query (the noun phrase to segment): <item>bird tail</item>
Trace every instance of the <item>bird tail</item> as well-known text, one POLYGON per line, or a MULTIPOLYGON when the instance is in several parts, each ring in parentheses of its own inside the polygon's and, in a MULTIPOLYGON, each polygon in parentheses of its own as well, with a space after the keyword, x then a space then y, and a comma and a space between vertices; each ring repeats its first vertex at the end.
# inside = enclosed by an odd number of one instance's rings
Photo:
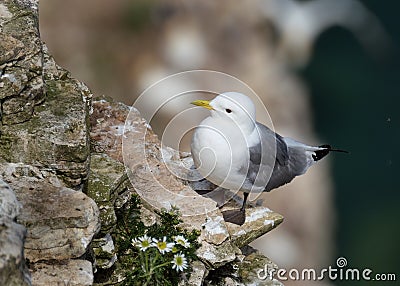
POLYGON ((323 158, 332 151, 333 152, 349 153, 348 151, 339 149, 335 149, 333 148, 329 145, 322 145, 318 146, 319 149, 315 151, 312 157, 314 161, 318 161, 323 158))

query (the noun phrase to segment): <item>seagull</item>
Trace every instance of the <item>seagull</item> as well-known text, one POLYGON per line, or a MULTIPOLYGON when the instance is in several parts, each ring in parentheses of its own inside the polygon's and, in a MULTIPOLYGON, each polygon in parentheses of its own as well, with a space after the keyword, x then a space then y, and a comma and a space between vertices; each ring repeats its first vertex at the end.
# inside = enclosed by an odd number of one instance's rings
POLYGON ((212 101, 202 100, 195 100, 192 104, 208 109, 211 114, 196 127, 191 142, 191 151, 195 167, 204 178, 221 188, 244 192, 244 199, 240 210, 228 210, 222 212, 225 221, 240 225, 245 222, 245 205, 250 192, 268 192, 292 181, 295 177, 303 174, 314 164, 332 151, 347 152, 343 150, 333 149, 330 145, 312 146, 307 145, 288 137, 283 137, 273 131, 263 124, 256 122, 256 113, 255 106, 251 99, 245 95, 237 92, 228 92, 217 95, 212 101))

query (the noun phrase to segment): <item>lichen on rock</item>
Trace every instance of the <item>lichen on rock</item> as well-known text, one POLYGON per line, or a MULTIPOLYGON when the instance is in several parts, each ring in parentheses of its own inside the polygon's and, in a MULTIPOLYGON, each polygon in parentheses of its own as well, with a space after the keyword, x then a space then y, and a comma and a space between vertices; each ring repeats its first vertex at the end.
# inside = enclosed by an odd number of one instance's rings
POLYGON ((1 107, 0 160, 4 162, 20 162, 52 170, 61 175, 68 186, 75 188, 81 188, 87 176, 89 152, 88 136, 88 120, 91 94, 85 86, 70 77, 66 71, 57 66, 40 39, 38 26, 37 1, 22 2, 7 0, 1 4, 6 16, 0 18, 1 35, 0 54, 4 55, 0 60, 0 103, 1 107))
POLYGON ((191 263, 195 273, 186 281, 188 285, 201 285, 216 273, 228 273, 220 279, 231 279, 229 271, 238 275, 235 283, 244 280, 255 284, 254 267, 262 267, 260 263, 247 263, 259 258, 248 255, 242 250, 245 245, 274 228, 282 222, 283 217, 264 207, 248 208, 246 223, 242 226, 236 226, 225 222, 215 201, 196 192, 197 182, 188 183, 183 176, 177 179, 168 168, 192 164, 191 157, 170 149, 163 149, 158 139, 138 110, 104 97, 93 99, 89 89, 56 64, 39 37, 37 0, 5 0, 0 3, 0 174, 0 199, 1 203, 0 230, 0 284, 39 285, 56 285, 68 281, 69 285, 115 284, 123 285, 127 269, 120 269, 117 240, 118 215, 129 209, 132 196, 141 195, 142 201, 141 221, 144 227, 152 228, 160 222, 159 210, 178 207, 183 217, 179 228, 200 233, 198 241, 201 245, 196 252, 198 259, 191 263), (27 258, 32 280, 30 280, 24 258, 27 258), (239 270, 234 269, 233 265, 240 265, 239 270), (11 274, 14 280, 8 280, 11 274), (124 152, 122 146, 125 139, 124 152))
POLYGON ((119 180, 123 176, 125 168, 124 168, 123 164, 114 160, 105 154, 91 154, 90 170, 86 194, 94 200, 100 209, 101 229, 101 234, 112 232, 116 224, 116 220, 117 220, 114 209, 114 205, 118 192, 118 187, 121 185, 119 180))

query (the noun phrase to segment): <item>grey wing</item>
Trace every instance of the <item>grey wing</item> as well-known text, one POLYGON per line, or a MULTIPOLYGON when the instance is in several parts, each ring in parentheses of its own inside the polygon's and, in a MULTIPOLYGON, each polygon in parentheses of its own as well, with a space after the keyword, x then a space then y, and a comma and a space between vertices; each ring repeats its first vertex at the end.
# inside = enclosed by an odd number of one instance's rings
POLYGON ((248 190, 263 191, 274 174, 275 165, 278 164, 285 166, 288 162, 288 156, 287 147, 282 137, 274 132, 264 125, 257 123, 257 129, 259 133, 260 143, 249 148, 249 153, 250 159, 249 164, 246 169, 247 173, 246 180, 242 189, 248 190))
POLYGON ((266 164, 270 159, 269 155, 275 157, 275 151, 276 153, 276 160, 282 165, 286 165, 289 158, 287 145, 283 139, 284 138, 267 127, 257 122, 257 127, 259 131, 260 140, 261 142, 255 146, 249 148, 250 154, 250 158, 251 162, 257 165, 260 165, 262 161, 266 164), (264 156, 268 156, 269 157, 261 158, 264 156))
POLYGON ((269 129, 268 127, 258 123, 257 126, 260 132, 261 143, 249 148, 250 156, 250 161, 247 176, 248 184, 251 184, 258 188, 263 187, 264 191, 268 191, 288 183, 296 176, 302 174, 305 167, 306 158, 304 153, 300 150, 288 147, 283 137, 269 129))
POLYGON ((295 177, 300 175, 304 173, 310 166, 310 161, 308 157, 311 153, 307 154, 306 150, 308 146, 302 143, 296 141, 289 138, 280 137, 287 147, 287 152, 288 158, 285 164, 283 166, 277 159, 271 178, 266 186, 265 191, 269 191, 275 188, 279 187, 292 181, 295 177))

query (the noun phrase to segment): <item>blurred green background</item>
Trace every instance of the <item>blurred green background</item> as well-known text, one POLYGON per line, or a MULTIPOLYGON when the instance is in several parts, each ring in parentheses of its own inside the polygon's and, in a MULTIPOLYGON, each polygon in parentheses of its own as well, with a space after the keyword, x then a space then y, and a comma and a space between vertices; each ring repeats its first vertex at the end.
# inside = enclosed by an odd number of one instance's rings
MULTIPOLYGON (((337 256, 347 257, 350 267, 365 267, 381 273, 397 273, 397 282, 381 282, 361 283, 365 285, 399 285, 400 277, 400 189, 398 179, 400 172, 400 62, 398 50, 400 40, 399 1, 383 1, 363 0, 367 7, 377 15, 392 38, 394 45, 394 50, 383 59, 372 59, 349 32, 339 28, 333 28, 326 32, 318 39, 311 62, 300 72, 311 89, 315 127, 321 138, 351 152, 350 156, 335 156, 332 160, 336 191, 335 195, 338 214, 337 243, 338 243, 337 256)), ((337 282, 338 285, 362 285, 358 282, 346 281, 337 282)))

